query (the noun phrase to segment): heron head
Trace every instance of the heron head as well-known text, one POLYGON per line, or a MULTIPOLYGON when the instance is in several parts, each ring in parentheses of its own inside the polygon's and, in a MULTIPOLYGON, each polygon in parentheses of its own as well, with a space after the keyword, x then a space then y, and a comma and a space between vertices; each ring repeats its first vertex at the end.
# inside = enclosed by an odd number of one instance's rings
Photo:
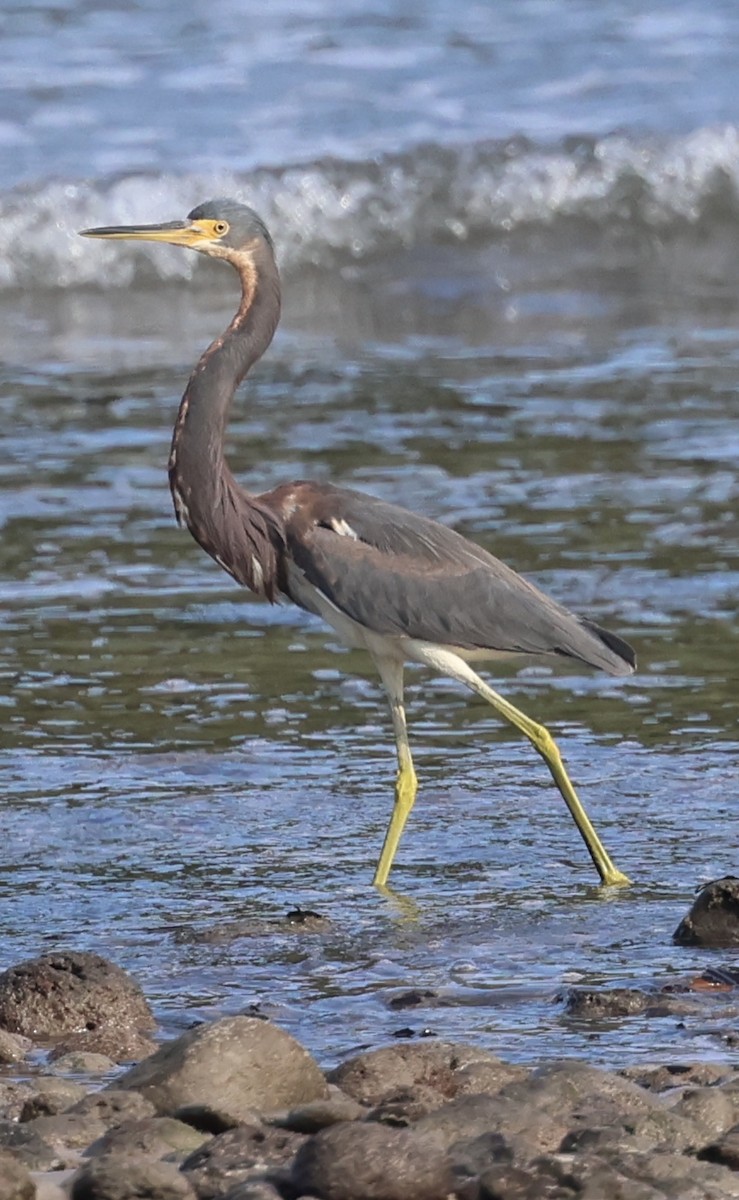
POLYGON ((127 239, 163 242, 192 249, 208 255, 232 260, 237 257, 253 255, 266 246, 272 253, 273 245, 269 232, 259 216, 248 206, 232 199, 224 198, 204 202, 190 212, 186 220, 167 222, 161 224, 101 227, 80 231, 81 236, 108 239, 127 239))

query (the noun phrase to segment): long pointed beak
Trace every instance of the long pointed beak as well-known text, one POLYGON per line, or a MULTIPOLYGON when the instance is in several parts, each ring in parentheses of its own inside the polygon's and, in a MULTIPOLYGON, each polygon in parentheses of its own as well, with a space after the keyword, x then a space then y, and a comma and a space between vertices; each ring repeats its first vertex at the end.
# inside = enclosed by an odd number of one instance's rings
POLYGON ((205 229, 198 222, 180 221, 173 221, 159 224, 126 226, 99 227, 80 231, 80 236, 105 239, 130 239, 163 242, 193 248, 197 248, 215 240, 213 232, 205 229))

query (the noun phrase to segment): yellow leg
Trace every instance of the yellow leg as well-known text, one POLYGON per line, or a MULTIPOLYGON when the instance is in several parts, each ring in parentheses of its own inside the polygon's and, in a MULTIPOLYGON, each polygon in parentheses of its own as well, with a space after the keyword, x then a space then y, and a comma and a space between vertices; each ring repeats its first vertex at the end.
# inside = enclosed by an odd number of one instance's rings
POLYGON ((547 729, 534 721, 489 687, 458 655, 441 648, 422 643, 416 643, 414 657, 463 682, 490 703, 502 717, 526 736, 546 763, 583 839, 603 884, 609 886, 626 886, 632 881, 615 866, 602 843, 576 793, 563 764, 558 747, 547 729))
POLYGON ((403 702, 403 663, 396 660, 375 659, 376 663, 389 698, 398 760, 394 805, 373 881, 376 886, 385 887, 407 819, 415 801, 418 785, 409 746, 405 713, 403 702))

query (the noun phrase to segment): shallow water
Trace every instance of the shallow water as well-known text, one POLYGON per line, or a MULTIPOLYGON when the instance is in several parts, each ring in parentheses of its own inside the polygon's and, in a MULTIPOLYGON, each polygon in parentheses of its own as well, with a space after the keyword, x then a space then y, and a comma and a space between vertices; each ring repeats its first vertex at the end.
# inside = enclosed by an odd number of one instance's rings
POLYGON ((18 72, 4 102, 4 136, 16 146, 21 112, 32 113, 28 146, 8 155, 8 189, 0 194, 1 621, 3 852, 0 858, 0 925, 6 965, 53 946, 99 949, 137 974, 166 1028, 258 1003, 327 1061, 404 1028, 477 1041, 516 1059, 571 1053, 604 1063, 724 1055, 725 1010, 709 998, 705 1020, 638 1018, 595 1027, 565 1019, 555 997, 564 986, 685 979, 716 959, 671 945, 671 935, 699 883, 736 869, 737 672, 739 271, 735 126, 735 80, 725 59, 734 6, 702 6, 700 39, 687 3, 618 22, 615 6, 541 6, 501 5, 494 30, 477 4, 423 6, 402 25, 397 5, 378 6, 368 26, 352 3, 306 6, 304 17, 275 4, 249 63, 274 89, 239 90, 243 125, 218 122, 228 91, 216 50, 201 75, 185 69, 186 53, 244 12, 240 5, 135 6, 150 36, 144 56, 132 23, 113 39, 106 16, 70 3, 8 10, 18 72), (179 216, 207 194, 229 190, 260 204, 274 230, 285 268, 286 318, 274 347, 236 404, 229 442, 232 465, 254 490, 303 475, 362 488, 455 525, 568 603, 634 641, 641 670, 626 682, 534 663, 495 669, 495 686, 555 732, 580 793, 614 858, 636 886, 605 895, 543 765, 476 699, 418 669, 408 671, 409 718, 421 790, 392 878, 397 896, 380 897, 369 885, 391 804, 394 757, 385 701, 364 657, 344 650, 305 613, 256 603, 174 527, 164 468, 178 395, 197 352, 231 315, 234 283, 222 268, 170 250, 84 243, 73 232, 85 224, 179 216), (47 43, 53 47, 52 95, 25 82, 20 65, 47 43), (298 904, 331 918, 330 933, 305 933, 282 920, 298 904), (407 1012, 389 1006, 404 987, 436 989, 441 1001, 407 1012), (482 79, 511 100, 493 129, 480 100, 482 79), (451 26, 507 69, 471 53, 459 67, 451 26), (295 85, 287 96, 266 66, 283 56, 295 85), (143 125, 141 71, 159 90, 143 125), (315 77, 305 39, 337 69, 315 77), (512 90, 511 45, 529 65, 512 90), (189 131, 187 168, 176 157, 181 121, 189 131), (579 12, 581 43, 556 14, 579 12), (357 103, 338 108, 329 82, 357 103), (603 62, 584 76, 577 56, 603 62))

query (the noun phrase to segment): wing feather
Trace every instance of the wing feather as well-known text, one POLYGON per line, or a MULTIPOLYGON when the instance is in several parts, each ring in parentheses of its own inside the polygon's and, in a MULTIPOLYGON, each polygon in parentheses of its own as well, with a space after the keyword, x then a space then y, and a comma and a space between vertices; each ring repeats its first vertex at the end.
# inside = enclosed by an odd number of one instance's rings
POLYGON ((380 634, 402 636, 444 645, 517 654, 559 654, 573 657, 613 674, 629 674, 634 666, 634 651, 622 639, 569 612, 489 553, 447 527, 365 494, 326 485, 292 485, 290 504, 285 502, 287 550, 308 581, 350 618, 380 634))

